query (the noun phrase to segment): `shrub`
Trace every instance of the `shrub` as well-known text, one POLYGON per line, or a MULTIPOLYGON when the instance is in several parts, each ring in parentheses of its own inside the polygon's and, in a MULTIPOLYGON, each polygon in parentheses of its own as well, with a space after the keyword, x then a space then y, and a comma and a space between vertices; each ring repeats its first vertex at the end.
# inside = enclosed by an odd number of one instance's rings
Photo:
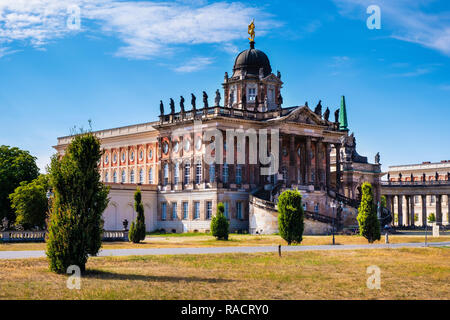
POLYGON ((227 218, 225 217, 224 212, 225 208, 223 203, 219 203, 217 207, 217 211, 216 215, 212 218, 211 225, 211 232, 214 237, 218 240, 228 240, 229 236, 229 222, 227 218))
POLYGON ((137 214, 136 222, 132 222, 129 232, 129 239, 134 243, 138 243, 141 241, 145 240, 146 235, 146 231, 144 211, 144 207, 142 203, 142 195, 140 189, 138 188, 134 195, 135 205, 135 210, 137 214))
POLYGON ((298 190, 287 190, 280 195, 278 201, 278 224, 280 236, 290 245, 293 243, 301 243, 304 229, 304 214, 302 202, 302 196, 298 190))
POLYGON ((74 137, 72 141, 67 148, 64 156, 59 159, 57 155, 53 157, 49 168, 50 180, 54 194, 49 221, 47 244, 47 255, 51 271, 65 273, 69 265, 77 265, 83 273, 89 255, 96 255, 101 246, 103 227, 102 214, 108 204, 108 197, 109 189, 100 182, 100 174, 98 168, 98 163, 101 159, 102 154, 99 140, 91 133, 83 133, 74 137))
POLYGON ((428 217, 428 222, 432 223, 436 222, 436 217, 434 213, 430 213, 430 215, 428 217))
POLYGON ((366 182, 362 186, 362 197, 360 206, 358 209, 358 214, 357 218, 359 225, 360 235, 365 237, 370 244, 377 240, 380 240, 381 236, 380 227, 380 223, 377 216, 377 212, 373 197, 373 193, 371 184, 366 182))

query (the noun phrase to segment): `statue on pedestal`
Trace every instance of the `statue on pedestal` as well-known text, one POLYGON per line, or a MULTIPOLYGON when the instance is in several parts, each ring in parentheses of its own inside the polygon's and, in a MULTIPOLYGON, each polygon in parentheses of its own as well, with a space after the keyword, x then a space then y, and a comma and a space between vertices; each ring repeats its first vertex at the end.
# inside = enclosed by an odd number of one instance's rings
POLYGON ((336 109, 334 116, 335 114, 335 123, 339 123, 339 112, 340 112, 338 108, 337 111, 336 109))
POLYGON ((164 105, 161 99, 160 102, 160 112, 161 116, 164 116, 164 105))
POLYGON ((329 122, 327 121, 329 121, 330 111, 328 107, 327 106, 326 112, 325 110, 324 117, 325 121, 329 122))
POLYGON ((180 109, 182 114, 186 113, 185 112, 185 109, 184 104, 185 100, 183 96, 181 96, 180 99, 180 109))
POLYGON ((218 90, 216 91, 215 102, 215 106, 220 106, 221 96, 220 91, 218 90))
POLYGON ((277 98, 278 104, 278 108, 281 109, 283 102, 283 98, 280 92, 277 98))
POLYGON ((206 92, 204 90, 203 93, 203 99, 204 107, 205 109, 209 107, 208 102, 208 96, 206 92))
POLYGON ((174 115, 175 113, 175 104, 173 99, 171 97, 170 102, 170 106, 171 114, 174 115))
POLYGON ((380 164, 380 153, 378 152, 375 157, 375 164, 380 164))
POLYGON ((194 94, 192 92, 191 97, 191 101, 192 109, 194 112, 195 114, 196 110, 196 98, 194 94))
POLYGON ((314 113, 319 116, 322 117, 322 109, 321 100, 319 100, 319 102, 315 109, 314 113))

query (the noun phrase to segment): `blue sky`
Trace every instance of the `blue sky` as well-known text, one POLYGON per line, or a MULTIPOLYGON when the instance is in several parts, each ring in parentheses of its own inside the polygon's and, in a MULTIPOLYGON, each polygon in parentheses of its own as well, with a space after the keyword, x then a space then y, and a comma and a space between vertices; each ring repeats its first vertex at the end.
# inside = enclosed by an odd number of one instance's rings
POLYGON ((38 157, 38 165, 44 170, 58 137, 68 135, 73 126, 87 126, 88 119, 92 119, 93 129, 97 130, 157 120, 160 100, 178 99, 180 95, 188 97, 192 91, 199 96, 203 90, 208 92, 212 102, 215 90, 221 87, 225 70, 231 72, 235 56, 248 47, 247 25, 254 17, 256 25, 256 47, 267 53, 274 70, 282 72, 284 106, 303 105, 306 100, 313 108, 321 98, 325 107, 338 108, 341 94, 346 96, 350 130, 355 132, 359 153, 368 157, 372 161, 375 154, 380 151, 384 170, 391 165, 450 159, 449 145, 450 137, 450 6, 448 1, 386 1, 346 0, 314 1, 204 1, 200 0, 163 2, 151 1, 88 0, 0 0, 0 143, 25 149, 38 157), (367 29, 367 7, 374 4, 381 8, 381 30, 367 29), (74 4, 80 8, 81 29, 77 30, 66 26, 74 4))

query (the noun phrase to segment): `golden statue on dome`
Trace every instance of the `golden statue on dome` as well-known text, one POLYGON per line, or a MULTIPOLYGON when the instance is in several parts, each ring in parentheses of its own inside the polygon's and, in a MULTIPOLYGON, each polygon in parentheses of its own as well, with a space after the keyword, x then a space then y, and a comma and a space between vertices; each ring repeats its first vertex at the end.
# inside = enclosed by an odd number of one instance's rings
POLYGON ((254 18, 253 21, 251 23, 248 27, 248 33, 250 36, 249 40, 251 41, 249 42, 254 42, 255 38, 255 29, 254 18))

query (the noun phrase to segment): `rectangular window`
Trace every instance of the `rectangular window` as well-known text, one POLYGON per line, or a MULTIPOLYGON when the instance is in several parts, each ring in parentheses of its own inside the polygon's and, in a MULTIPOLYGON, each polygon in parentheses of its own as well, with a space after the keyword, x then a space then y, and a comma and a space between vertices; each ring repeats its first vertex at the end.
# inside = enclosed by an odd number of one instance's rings
POLYGON ((172 219, 175 220, 177 219, 177 203, 173 203, 172 206, 172 219))
POLYGON ((200 219, 200 202, 194 202, 194 219, 200 219))
POLYGON ((210 184, 211 183, 215 183, 215 166, 214 164, 210 166, 209 175, 210 184))
POLYGON ((242 207, 242 202, 238 202, 236 203, 237 219, 239 220, 243 220, 242 207))
POLYGON ((228 165, 226 164, 224 164, 223 169, 223 183, 228 183, 228 165))
POLYGON ((319 204, 316 204, 314 208, 314 212, 317 213, 319 212, 319 204))
POLYGON ((207 214, 207 218, 209 221, 212 217, 212 203, 213 202, 209 201, 206 204, 207 214))
POLYGON ((224 214, 227 219, 229 219, 229 206, 228 202, 224 202, 224 214))
POLYGON ((256 88, 249 88, 248 91, 248 101, 252 101, 251 102, 255 101, 256 97, 256 88))
POLYGON ((242 168, 239 164, 237 167, 236 165, 236 184, 239 185, 242 183, 242 168))
POLYGON ((184 220, 188 220, 189 218, 189 203, 187 202, 183 202, 183 218, 184 220))
POLYGON ((167 205, 166 203, 162 203, 161 206, 161 218, 164 222, 166 220, 167 214, 167 205))
POLYGON ((202 180, 202 164, 200 163, 199 162, 196 166, 196 184, 200 184, 202 180))
POLYGON ((190 182, 190 165, 188 162, 186 165, 185 163, 184 172, 184 184, 189 184, 190 182))
POLYGON ((177 164, 179 163, 175 164, 174 169, 174 184, 178 184, 179 182, 179 164, 177 164))

